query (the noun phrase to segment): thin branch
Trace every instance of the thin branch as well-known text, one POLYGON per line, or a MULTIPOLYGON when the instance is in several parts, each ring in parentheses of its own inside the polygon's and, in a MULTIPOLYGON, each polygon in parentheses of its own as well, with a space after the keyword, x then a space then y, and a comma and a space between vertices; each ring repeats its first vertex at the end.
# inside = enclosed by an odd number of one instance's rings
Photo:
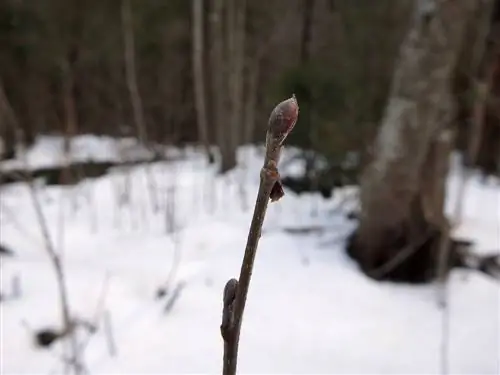
POLYGON ((71 361, 69 362, 73 368, 76 374, 81 373, 81 364, 78 357, 78 344, 77 339, 73 333, 73 324, 70 313, 67 288, 63 266, 60 258, 56 251, 50 236, 49 230, 47 225, 47 221, 43 212, 33 181, 29 179, 28 186, 32 201, 45 244, 45 248, 49 256, 56 275, 62 312, 63 323, 64 325, 63 330, 69 335, 71 351, 71 361))
POLYGON ((72 368, 77 375, 81 373, 82 369, 82 364, 78 355, 78 341, 73 331, 74 327, 70 312, 67 289, 64 271, 60 256, 57 252, 51 238, 46 218, 44 214, 30 168, 27 162, 26 153, 26 147, 22 131, 17 122, 17 117, 11 107, 4 92, 2 83, 0 81, 0 105, 7 108, 11 118, 11 124, 14 128, 16 139, 16 143, 19 147, 20 152, 18 156, 23 160, 26 166, 24 174, 32 201, 36 216, 44 242, 44 247, 51 261, 56 277, 61 307, 64 334, 69 336, 70 344, 70 355, 71 363, 65 363, 65 373, 69 373, 72 368))
POLYGON ((279 200, 284 194, 277 166, 284 141, 295 125, 298 117, 298 105, 295 96, 277 105, 272 112, 269 120, 266 138, 266 152, 263 167, 260 174, 260 183, 243 259, 241 267, 239 280, 231 279, 227 282, 224 290, 221 335, 224 341, 223 375, 236 375, 239 340, 244 310, 247 298, 255 258, 263 224, 269 201, 273 202, 279 200))

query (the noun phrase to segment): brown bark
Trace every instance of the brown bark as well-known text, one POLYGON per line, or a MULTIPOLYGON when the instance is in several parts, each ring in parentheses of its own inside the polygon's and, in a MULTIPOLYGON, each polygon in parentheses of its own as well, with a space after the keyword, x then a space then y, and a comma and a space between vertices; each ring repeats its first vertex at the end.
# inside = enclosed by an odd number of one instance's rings
POLYGON ((433 240, 439 236, 443 219, 444 181, 442 177, 447 169, 449 152, 440 138, 453 117, 453 103, 451 99, 450 85, 467 20, 472 8, 467 0, 453 1, 438 0, 424 3, 434 5, 428 8, 420 6, 425 2, 418 3, 413 23, 401 47, 399 59, 394 75, 388 104, 374 148, 374 159, 363 174, 360 194, 362 210, 359 226, 349 245, 349 253, 360 262, 362 269, 369 274, 381 267, 401 252, 413 253, 406 262, 382 277, 420 281, 429 277, 427 273, 435 258, 436 251, 433 240))
POLYGON ((278 201, 284 194, 277 166, 279 161, 284 141, 293 129, 297 121, 299 109, 295 96, 276 105, 270 116, 266 136, 266 151, 263 166, 260 173, 260 182, 246 246, 238 280, 231 278, 224 287, 222 322, 220 326, 221 335, 224 341, 223 368, 222 375, 236 375, 237 371, 238 352, 243 316, 246 304, 254 264, 264 220, 269 202, 278 201))

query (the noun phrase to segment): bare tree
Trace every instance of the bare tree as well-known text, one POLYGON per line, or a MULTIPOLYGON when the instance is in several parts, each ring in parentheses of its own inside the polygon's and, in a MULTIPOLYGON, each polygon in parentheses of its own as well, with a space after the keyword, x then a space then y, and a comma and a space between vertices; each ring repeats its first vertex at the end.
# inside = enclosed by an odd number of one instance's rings
POLYGON ((210 43, 211 48, 210 53, 210 65, 212 77, 211 82, 212 83, 211 92, 214 104, 213 108, 214 112, 215 133, 221 156, 221 172, 224 172, 232 168, 236 164, 235 157, 227 148, 227 116, 225 113, 225 106, 228 93, 225 84, 224 76, 227 72, 226 64, 224 58, 224 35, 223 31, 224 13, 224 0, 213 0, 210 12, 210 34, 211 38, 210 43))
MULTIPOLYGON (((488 102, 493 84, 493 77, 495 69, 495 64, 491 61, 495 54, 487 50, 487 38, 491 30, 491 20, 495 3, 493 0, 477 1, 476 10, 469 29, 468 40, 465 41, 462 52, 462 61, 465 61, 462 74, 466 75, 465 80, 472 83, 469 89, 469 95, 463 95, 467 98, 473 98, 472 102, 472 106, 469 110, 471 117, 469 124, 468 139, 467 146, 465 152, 465 165, 470 168, 477 163, 479 149, 483 135, 483 131, 487 109, 488 102)), ((458 197, 454 209, 454 216, 455 224, 461 222, 463 206, 463 198, 466 192, 466 188, 471 174, 471 170, 466 168, 463 172, 462 178, 459 187, 458 197)), ((463 107, 469 107, 468 103, 464 103, 463 107)))
MULTIPOLYGON (((135 47, 135 42, 133 24, 133 19, 131 5, 131 0, 122 0, 121 6, 122 28, 124 43, 124 56, 127 86, 129 91, 133 111, 134 121, 140 143, 147 148, 148 138, 146 126, 144 118, 144 113, 141 96, 139 91, 136 68, 135 47)), ((148 188, 152 206, 154 213, 159 210, 158 200, 156 192, 156 183, 152 172, 147 165, 145 170, 147 177, 148 188)))
POLYGON ((210 160, 210 143, 208 135, 208 119, 206 95, 207 95, 205 79, 204 60, 205 51, 204 44, 204 18, 204 14, 205 4, 204 0, 192 0, 192 42, 193 50, 192 54, 194 83, 195 99, 196 106, 198 131, 201 142, 206 150, 207 156, 210 160))
POLYGON ((231 148, 235 148, 241 143, 240 139, 242 131, 243 122, 242 113, 243 115, 244 91, 243 93, 244 81, 245 45, 245 29, 246 7, 246 0, 228 1, 227 18, 227 53, 228 69, 229 103, 230 112, 229 117, 229 127, 227 130, 230 135, 230 140, 231 148))
POLYGON ((474 3, 464 0, 451 2, 444 0, 418 0, 410 29, 401 47, 399 58, 393 78, 390 96, 374 149, 373 159, 362 176, 360 197, 362 209, 359 227, 351 239, 348 250, 368 274, 392 259, 405 247, 416 248, 413 256, 384 276, 389 278, 419 281, 436 276, 432 270, 436 257, 435 238, 439 239, 447 223, 444 213, 444 178, 447 172, 448 152, 437 151, 442 147, 449 150, 450 138, 442 133, 452 124, 454 117, 454 101, 451 91, 451 82, 467 22, 474 7, 474 3), (436 169, 439 173, 428 174, 436 169))
POLYGON ((221 152, 221 168, 219 172, 223 173, 233 168, 236 164, 236 151, 241 142, 241 134, 243 129, 244 89, 245 41, 246 0, 227 1, 223 0, 214 0, 210 12, 210 37, 210 63, 212 78, 211 94, 214 101, 214 118, 217 142, 221 152))
POLYGON ((126 76, 127 86, 129 91, 133 112, 134 120, 138 133, 139 140, 143 143, 147 141, 147 134, 145 125, 142 100, 138 89, 135 56, 135 41, 133 29, 133 22, 131 5, 130 0, 122 0, 121 8, 122 24, 122 29, 124 41, 124 56, 126 76))
POLYGON ((63 163, 63 172, 61 175, 62 180, 61 183, 66 184, 71 183, 72 178, 70 169, 71 161, 72 147, 71 143, 72 139, 76 134, 78 126, 77 121, 76 105, 74 95, 74 80, 73 65, 74 63, 73 58, 67 57, 69 58, 63 60, 62 65, 63 76, 62 93, 62 98, 64 106, 65 127, 64 132, 64 143, 63 152, 64 156, 63 163))

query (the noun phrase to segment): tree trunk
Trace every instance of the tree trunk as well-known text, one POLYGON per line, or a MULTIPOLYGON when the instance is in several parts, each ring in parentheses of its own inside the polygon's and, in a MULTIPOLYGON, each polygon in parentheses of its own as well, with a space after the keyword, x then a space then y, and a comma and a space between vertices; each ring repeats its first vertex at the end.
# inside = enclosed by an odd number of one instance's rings
POLYGON ((11 106, 4 89, 3 84, 0 78, 0 160, 13 158, 15 157, 16 143, 16 129, 21 130, 18 123, 17 118, 11 106))
POLYGON ((141 143, 146 144, 147 142, 147 134, 144 117, 142 102, 137 82, 135 56, 135 43, 134 38, 132 13, 130 0, 122 0, 121 12, 122 20, 122 29, 124 41, 124 54, 126 77, 127 85, 129 92, 133 111, 134 121, 137 131, 138 138, 141 143))
POLYGON ((458 64, 458 73, 455 79, 455 90, 459 92, 457 100, 460 124, 462 131, 462 144, 465 138, 465 145, 463 145, 464 163, 467 168, 463 168, 453 215, 455 220, 455 225, 459 224, 462 218, 463 204, 463 197, 466 193, 466 188, 473 172, 472 168, 477 164, 477 158, 483 136, 484 129, 487 117, 487 103, 490 95, 493 71, 491 62, 493 54, 489 50, 487 41, 491 30, 495 0, 484 0, 478 3, 474 15, 471 20, 461 52, 458 64))
POLYGON ((61 185, 71 184, 75 181, 75 177, 72 173, 71 169, 72 159, 71 161, 72 149, 72 138, 76 135, 78 127, 78 119, 75 100, 75 94, 74 65, 76 60, 77 48, 72 46, 67 58, 62 63, 63 78, 62 87, 62 97, 64 113, 64 125, 65 127, 63 131, 64 137, 64 145, 63 149, 64 155, 64 167, 61 174, 60 183, 61 185))
POLYGON ((245 32, 246 0, 233 0, 225 2, 224 0, 214 0, 210 14, 211 22, 211 54, 212 94, 214 102, 214 116, 217 143, 220 149, 221 157, 221 165, 220 172, 224 173, 236 166, 236 151, 241 142, 244 118, 243 113, 245 100, 243 91, 244 83, 245 43, 245 32))
MULTIPOLYGON (((303 12, 302 19, 302 26, 300 48, 300 64, 303 69, 309 69, 308 66, 310 60, 311 52, 312 35, 315 0, 302 0, 302 7, 303 12)), ((303 82, 300 83, 305 85, 302 89, 302 94, 298 99, 300 100, 302 109, 301 118, 302 126, 307 128, 305 144, 307 148, 313 148, 313 131, 312 118, 313 106, 311 94, 311 87, 303 82)), ((314 162, 313 158, 306 157, 306 174, 309 174, 313 168, 314 162)))
POLYGON ((247 78, 246 97, 244 109, 244 136, 243 143, 253 143, 256 121, 256 113, 258 88, 260 69, 260 61, 251 61, 247 66, 247 78))
POLYGON ((390 96, 375 145, 373 160, 362 175, 360 196, 362 209, 359 226, 351 238, 348 248, 349 254, 358 261, 364 272, 376 278, 419 282, 428 280, 432 276, 429 271, 435 266, 438 239, 445 221, 443 210, 445 177, 448 166, 450 136, 442 134, 453 120, 454 108, 450 86, 467 20, 474 5, 467 0, 449 1, 443 0, 425 1, 421 0, 416 2, 415 16, 407 36, 403 42, 393 79, 390 96), (400 259, 399 264, 393 264, 396 258, 400 259))
POLYGON ((229 136, 229 148, 235 152, 237 148, 241 143, 241 135, 243 131, 243 123, 244 97, 243 92, 245 52, 245 27, 246 5, 246 0, 231 0, 228 5, 228 23, 227 38, 228 42, 227 51, 227 55, 229 63, 229 101, 230 107, 229 136))
POLYGON ((228 148, 228 122, 227 101, 228 91, 225 79, 227 72, 227 62, 225 58, 224 27, 224 0, 214 0, 210 13, 211 27, 210 33, 211 37, 210 65, 212 77, 212 86, 211 95, 213 96, 214 110, 214 118, 216 133, 216 140, 220 150, 221 160, 220 172, 223 173, 233 168, 236 164, 236 158, 228 148))
POLYGON ((210 145, 208 135, 208 117, 207 110, 205 77, 204 62, 204 0, 193 0, 192 9, 192 42, 193 54, 192 58, 193 64, 193 73, 195 100, 197 115, 198 135, 200 141, 205 148, 209 160, 211 160, 210 145))

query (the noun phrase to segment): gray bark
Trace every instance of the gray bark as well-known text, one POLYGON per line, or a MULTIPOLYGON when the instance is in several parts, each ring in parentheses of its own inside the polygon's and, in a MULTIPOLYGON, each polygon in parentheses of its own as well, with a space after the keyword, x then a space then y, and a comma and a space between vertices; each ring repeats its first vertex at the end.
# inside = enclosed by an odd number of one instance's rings
MULTIPOLYGON (((389 233, 404 232, 410 243, 422 235, 421 226, 425 221, 422 192, 437 190, 423 185, 443 184, 443 181, 422 181, 422 168, 428 168, 427 159, 431 145, 451 122, 454 111, 450 85, 466 25, 473 7, 472 1, 464 0, 451 1, 443 0, 416 1, 415 14, 409 31, 402 44, 392 83, 390 95, 379 133, 375 143, 373 160, 362 176, 361 199, 362 213, 358 230, 358 246, 364 249, 363 259, 368 267, 381 258, 377 252, 381 251, 389 233)), ((434 207, 435 213, 426 212, 425 216, 443 217, 442 207, 434 207)))

